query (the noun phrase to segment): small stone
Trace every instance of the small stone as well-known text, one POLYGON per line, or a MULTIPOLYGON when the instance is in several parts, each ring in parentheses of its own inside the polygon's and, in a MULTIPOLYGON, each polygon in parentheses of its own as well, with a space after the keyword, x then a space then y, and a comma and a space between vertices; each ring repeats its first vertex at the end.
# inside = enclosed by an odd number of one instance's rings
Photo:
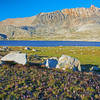
POLYGON ((32 51, 36 52, 37 50, 36 49, 32 49, 32 51))
POLYGON ((29 47, 25 47, 25 50, 30 50, 30 48, 29 47))

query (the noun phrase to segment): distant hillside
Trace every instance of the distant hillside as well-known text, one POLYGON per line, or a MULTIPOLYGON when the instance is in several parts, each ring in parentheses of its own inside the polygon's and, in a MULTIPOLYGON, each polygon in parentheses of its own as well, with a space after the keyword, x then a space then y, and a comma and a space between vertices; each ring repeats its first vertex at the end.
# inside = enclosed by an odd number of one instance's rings
POLYGON ((69 40, 86 41, 100 41, 100 8, 98 8, 93 5, 89 8, 80 8, 64 9, 60 11, 59 10, 54 12, 46 13, 41 13, 35 16, 23 18, 8 19, 1 22, 0 23, 0 33, 1 33, 5 35, 10 39, 23 39, 44 40, 69 40))

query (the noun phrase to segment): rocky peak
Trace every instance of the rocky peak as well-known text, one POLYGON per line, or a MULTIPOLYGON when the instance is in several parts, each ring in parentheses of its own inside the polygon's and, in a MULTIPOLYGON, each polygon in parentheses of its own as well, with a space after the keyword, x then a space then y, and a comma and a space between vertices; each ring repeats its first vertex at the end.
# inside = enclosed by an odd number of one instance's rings
POLYGON ((17 26, 29 26, 33 25, 32 26, 38 23, 39 24, 46 24, 50 25, 51 24, 60 24, 64 22, 66 20, 67 16, 74 18, 78 19, 76 18, 81 17, 79 18, 87 17, 96 16, 100 16, 100 8, 98 8, 93 5, 92 4, 90 8, 86 8, 82 7, 83 8, 78 8, 64 9, 60 11, 58 10, 53 12, 45 13, 41 13, 36 16, 29 17, 23 18, 8 19, 1 22, 0 23, 1 24, 17 26))
POLYGON ((91 5, 91 7, 89 8, 93 9, 98 8, 94 6, 96 5, 91 5))
POLYGON ((93 5, 92 4, 90 8, 82 8, 84 7, 80 8, 76 8, 68 9, 63 9, 62 12, 65 16, 66 14, 71 16, 80 17, 91 17, 93 15, 100 15, 100 13, 98 13, 100 9, 100 8, 98 8, 93 5))

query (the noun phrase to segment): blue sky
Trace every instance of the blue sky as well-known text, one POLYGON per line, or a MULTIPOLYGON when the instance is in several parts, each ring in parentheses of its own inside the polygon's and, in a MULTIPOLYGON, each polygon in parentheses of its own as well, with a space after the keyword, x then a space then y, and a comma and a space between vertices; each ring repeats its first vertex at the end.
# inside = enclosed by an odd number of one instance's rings
POLYGON ((0 21, 4 20, 8 18, 19 18, 32 16, 36 15, 41 12, 49 12, 59 10, 61 10, 65 8, 69 8, 84 7, 90 7, 91 3, 92 2, 93 2, 92 5, 93 3, 96 7, 100 7, 100 0, 0 0, 0 21))

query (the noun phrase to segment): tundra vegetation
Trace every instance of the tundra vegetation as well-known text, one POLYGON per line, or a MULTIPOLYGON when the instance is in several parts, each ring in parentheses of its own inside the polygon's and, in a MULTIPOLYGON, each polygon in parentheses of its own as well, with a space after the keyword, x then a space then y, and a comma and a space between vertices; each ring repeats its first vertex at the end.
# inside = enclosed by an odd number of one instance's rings
POLYGON ((64 71, 60 69, 53 69, 47 68, 40 66, 37 65, 45 59, 45 58, 54 57, 52 56, 59 57, 63 54, 64 54, 78 58, 83 65, 87 64, 96 65, 100 66, 100 61, 99 63, 100 56, 99 58, 100 51, 100 47, 29 47, 32 49, 28 50, 25 50, 24 47, 9 47, 10 49, 10 51, 9 50, 4 52, 2 50, 0 53, 1 56, 3 56, 11 51, 15 51, 15 50, 27 53, 28 55, 28 61, 30 61, 32 63, 36 63, 38 64, 32 65, 28 64, 23 66, 24 65, 14 64, 5 64, 0 66, 0 99, 8 100, 32 100, 30 99, 39 100, 60 100, 67 99, 74 100, 72 99, 79 100, 89 100, 89 99, 99 100, 100 96, 100 78, 99 74, 94 73, 80 72, 73 72, 72 70, 68 70, 64 71), (33 48, 37 50, 36 51, 32 51, 33 48))

